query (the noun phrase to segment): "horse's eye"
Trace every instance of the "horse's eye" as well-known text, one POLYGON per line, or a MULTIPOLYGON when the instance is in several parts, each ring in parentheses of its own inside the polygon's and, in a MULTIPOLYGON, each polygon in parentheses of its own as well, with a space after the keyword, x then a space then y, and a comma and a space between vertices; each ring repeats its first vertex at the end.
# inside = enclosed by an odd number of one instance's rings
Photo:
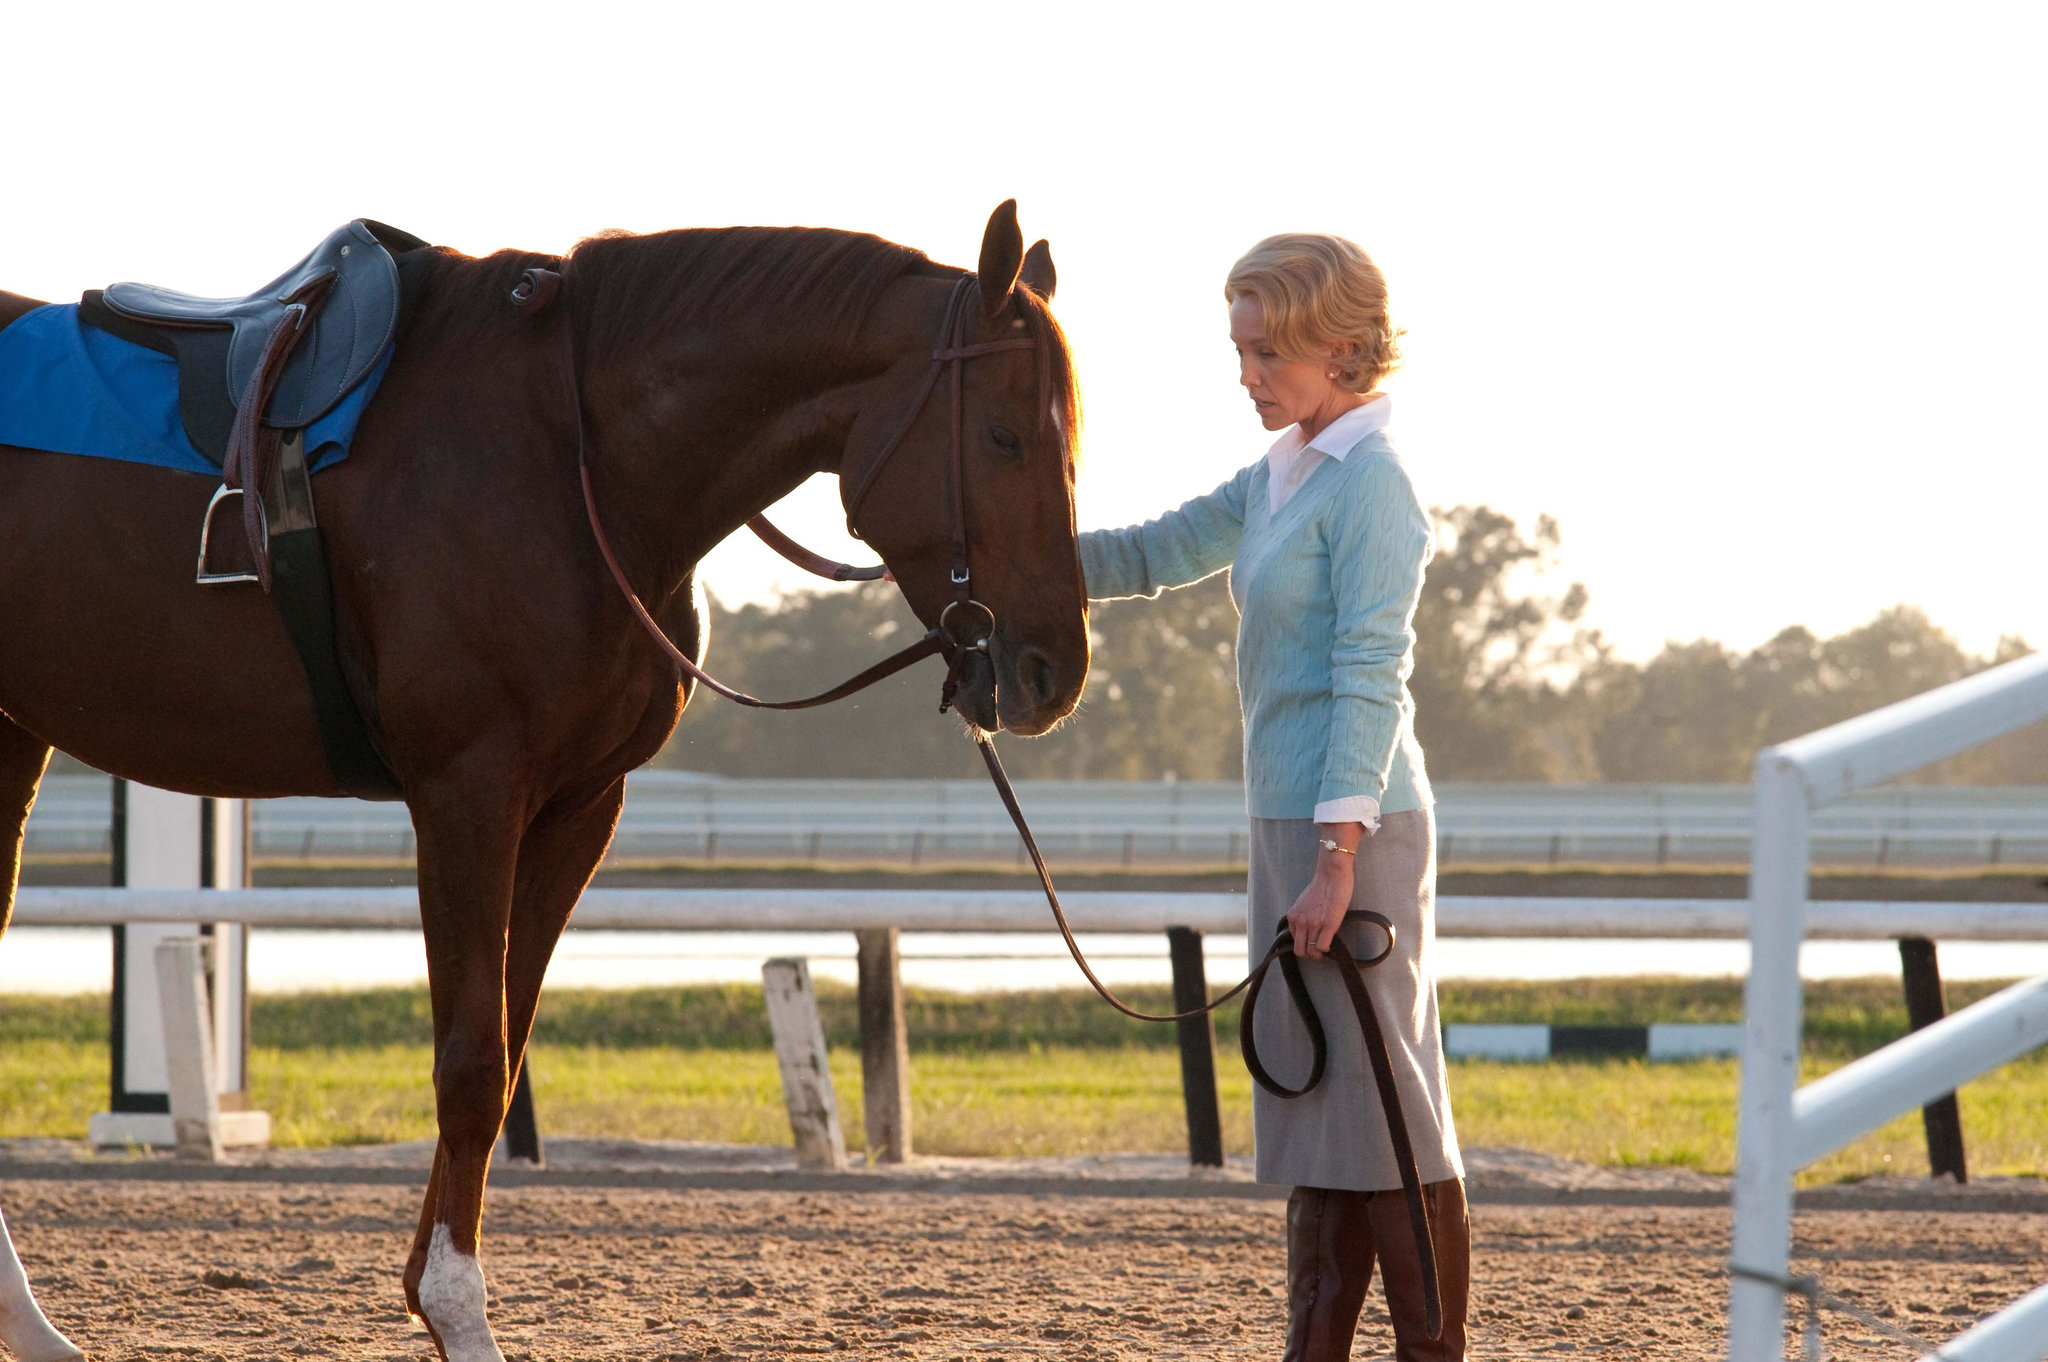
POLYGON ((999 423, 989 425, 987 432, 989 437, 1003 456, 1013 459, 1020 457, 1022 453, 1022 440, 1012 431, 999 423))

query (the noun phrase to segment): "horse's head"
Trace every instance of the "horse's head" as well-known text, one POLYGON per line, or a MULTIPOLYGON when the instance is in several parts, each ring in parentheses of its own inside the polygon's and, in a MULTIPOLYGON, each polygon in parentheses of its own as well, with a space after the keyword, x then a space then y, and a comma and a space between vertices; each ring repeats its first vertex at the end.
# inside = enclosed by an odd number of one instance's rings
POLYGON ((906 276, 896 301, 911 316, 917 340, 883 378, 851 430, 841 469, 842 493, 852 524, 886 561, 909 603, 926 625, 941 625, 970 646, 986 634, 987 650, 969 652, 956 700, 962 714, 983 729, 1005 728, 1026 736, 1046 732, 1072 711, 1083 689, 1089 656, 1085 591, 1076 547, 1073 484, 1078 408, 1067 344, 1047 308, 1056 277, 1045 241, 1025 251, 1012 201, 990 218, 974 276, 906 276))

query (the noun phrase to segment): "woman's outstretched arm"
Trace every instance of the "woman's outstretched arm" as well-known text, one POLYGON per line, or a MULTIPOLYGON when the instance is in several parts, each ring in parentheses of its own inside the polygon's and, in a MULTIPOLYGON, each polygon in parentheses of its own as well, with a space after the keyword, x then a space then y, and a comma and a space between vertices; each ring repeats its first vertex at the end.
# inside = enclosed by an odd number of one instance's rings
POLYGON ((1259 464, 1252 464, 1220 487, 1142 524, 1119 529, 1090 531, 1079 535, 1079 546, 1089 599, 1157 596, 1162 590, 1191 584, 1231 565, 1241 541, 1248 487, 1259 464))

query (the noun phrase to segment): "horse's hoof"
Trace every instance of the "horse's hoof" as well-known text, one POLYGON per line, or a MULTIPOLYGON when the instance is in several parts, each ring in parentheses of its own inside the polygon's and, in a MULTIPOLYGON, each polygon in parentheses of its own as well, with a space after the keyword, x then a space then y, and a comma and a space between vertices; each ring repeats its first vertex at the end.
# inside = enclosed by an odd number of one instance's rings
POLYGON ((11 1321, 16 1326, 0 1337, 17 1362, 86 1362, 85 1353, 44 1319, 37 1310, 33 1319, 11 1321))
POLYGON ((87 1362, 86 1355, 59 1334, 53 1348, 47 1351, 34 1351, 17 1348, 13 1350, 17 1362, 87 1362))
POLYGON ((475 1255, 456 1251, 447 1225, 434 1225, 426 1265, 417 1293, 430 1333, 446 1362, 505 1362, 486 1319, 487 1294, 481 1267, 475 1255))

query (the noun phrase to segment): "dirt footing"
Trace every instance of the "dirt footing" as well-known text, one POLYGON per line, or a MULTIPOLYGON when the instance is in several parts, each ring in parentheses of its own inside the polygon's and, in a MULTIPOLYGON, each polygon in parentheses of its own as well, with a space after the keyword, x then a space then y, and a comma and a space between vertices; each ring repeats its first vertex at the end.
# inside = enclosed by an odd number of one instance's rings
MULTIPOLYGON (((493 1189, 484 1254, 496 1328, 512 1362, 629 1358, 673 1362, 834 1354, 867 1358, 1272 1359, 1282 1349, 1284 1285, 1281 1202, 1212 1194, 1126 1198, 1098 1185, 1078 1194, 527 1186, 493 1189)), ((432 1346, 403 1310, 399 1279, 417 1211, 417 1186, 71 1178, 0 1182, 0 1196, 44 1306, 98 1362, 179 1356, 235 1362, 286 1357, 427 1362, 432 1346)), ((1475 1205, 1471 1356, 1517 1359, 1554 1353, 1705 1361, 1723 1356, 1728 1212, 1715 1206, 1509 1205, 1475 1205)), ((2048 1215, 1914 1214, 1830 1210, 1799 1216, 1795 1265, 1888 1325, 1937 1343, 2039 1283, 2048 1215)), ((1913 1349, 1847 1314, 1823 1317, 1832 1359, 1904 1359, 1913 1349)), ((1392 1344, 1378 1295, 1368 1303, 1355 1356, 1384 1358, 1392 1344)))

